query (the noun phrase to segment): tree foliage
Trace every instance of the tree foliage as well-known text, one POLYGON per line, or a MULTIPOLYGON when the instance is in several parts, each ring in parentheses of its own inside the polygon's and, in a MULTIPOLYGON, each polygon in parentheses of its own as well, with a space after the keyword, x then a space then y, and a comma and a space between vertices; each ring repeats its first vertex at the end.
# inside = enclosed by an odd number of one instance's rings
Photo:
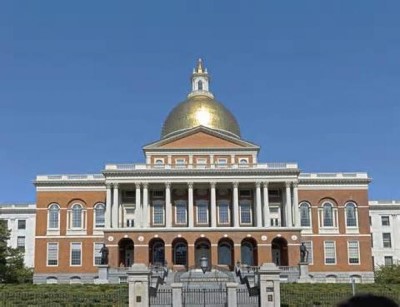
POLYGON ((397 265, 385 266, 381 266, 375 273, 375 281, 376 283, 387 284, 400 284, 400 265, 396 264, 397 265))
POLYGON ((7 227, 6 223, 0 220, 0 283, 23 283, 32 281, 32 270, 25 267, 22 252, 18 249, 12 248, 7 245, 7 241, 9 240, 10 236, 10 232, 7 227))

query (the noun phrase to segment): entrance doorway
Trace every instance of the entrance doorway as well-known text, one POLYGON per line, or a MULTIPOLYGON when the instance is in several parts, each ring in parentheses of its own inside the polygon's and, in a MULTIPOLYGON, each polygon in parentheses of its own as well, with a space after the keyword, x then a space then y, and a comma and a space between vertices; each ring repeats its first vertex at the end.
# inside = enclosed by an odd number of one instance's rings
POLYGON ((247 265, 252 266, 256 266, 258 265, 257 244, 254 239, 243 239, 241 243, 241 263, 247 265))
POLYGON ((165 264, 165 244, 163 240, 161 239, 154 239, 149 242, 149 262, 154 265, 160 265, 164 266, 165 264))
POLYGON ((120 240, 118 244, 119 248, 119 260, 118 265, 121 267, 130 267, 134 262, 134 244, 132 240, 128 238, 125 238, 120 240))
POLYGON ((209 267, 211 267, 211 244, 209 240, 207 239, 198 239, 195 243, 195 266, 196 268, 200 268, 200 260, 202 257, 206 257, 208 259, 209 267))
POLYGON ((188 256, 188 246, 186 240, 182 239, 177 239, 173 241, 172 246, 173 257, 172 257, 174 266, 175 265, 183 265, 187 268, 188 256))
POLYGON ((272 241, 272 261, 278 266, 288 266, 288 248, 287 241, 283 238, 274 238, 272 241))
POLYGON ((233 243, 230 239, 221 239, 218 244, 218 264, 221 265, 225 265, 229 266, 230 269, 233 269, 234 262, 234 258, 233 243))

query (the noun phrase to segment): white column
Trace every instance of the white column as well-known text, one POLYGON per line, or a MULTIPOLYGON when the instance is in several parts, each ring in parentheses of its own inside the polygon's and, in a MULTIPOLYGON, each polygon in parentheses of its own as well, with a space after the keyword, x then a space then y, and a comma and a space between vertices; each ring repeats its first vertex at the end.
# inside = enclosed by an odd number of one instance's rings
POLYGON ((270 216, 269 203, 269 199, 268 182, 264 182, 263 185, 263 189, 264 207, 264 212, 263 210, 264 216, 264 226, 266 227, 270 227, 270 216))
POLYGON ((300 218, 299 214, 298 197, 298 183, 296 182, 294 182, 292 186, 293 186, 293 214, 294 226, 296 227, 300 227, 300 218))
POLYGON ((194 217, 193 198, 193 184, 194 183, 190 182, 188 184, 188 217, 189 219, 188 224, 189 228, 193 228, 194 224, 194 217))
POLYGON ((239 209, 238 184, 239 186, 238 182, 234 182, 233 185, 233 226, 235 227, 239 227, 239 209))
POLYGON ((119 200, 119 193, 118 184, 114 184, 113 189, 113 195, 112 214, 112 228, 118 228, 118 218, 119 200))
POLYGON ((257 221, 256 225, 257 227, 261 227, 262 225, 262 218, 261 201, 261 184, 260 182, 256 182, 256 215, 257 221))
POLYGON ((135 228, 138 227, 143 227, 142 211, 141 204, 141 187, 140 183, 135 183, 136 190, 135 197, 136 212, 135 215, 135 228))
POLYGON ((211 182, 210 184, 211 188, 211 210, 210 214, 211 218, 211 227, 216 227, 217 225, 216 220, 217 222, 217 218, 216 201, 216 184, 215 182, 211 182))
POLYGON ((110 184, 107 184, 106 189, 106 203, 105 222, 105 226, 106 228, 110 228, 111 226, 111 214, 112 196, 112 188, 110 184))
POLYGON ((143 227, 147 228, 149 224, 149 217, 148 198, 148 183, 143 183, 143 196, 142 215, 142 219, 143 227))
POLYGON ((286 227, 292 227, 292 213, 291 194, 291 186, 290 182, 286 182, 285 184, 286 188, 286 202, 285 206, 286 218, 286 227))
POLYGON ((166 223, 166 227, 168 228, 172 227, 172 212, 171 197, 170 188, 170 184, 171 183, 167 182, 165 184, 165 197, 166 223))

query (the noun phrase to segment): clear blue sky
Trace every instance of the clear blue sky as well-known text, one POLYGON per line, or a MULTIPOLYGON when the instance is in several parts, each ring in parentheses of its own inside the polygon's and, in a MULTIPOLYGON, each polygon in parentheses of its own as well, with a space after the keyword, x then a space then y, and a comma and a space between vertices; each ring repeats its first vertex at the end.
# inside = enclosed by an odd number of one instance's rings
POLYGON ((340 172, 367 171, 373 179, 370 189, 370 199, 400 199, 400 1, 231 1, 220 0, 186 1, 23 1, 5 0, 0 2, 0 202, 36 200, 32 181, 37 174, 82 173, 100 172, 106 163, 122 163, 143 162, 142 146, 159 138, 163 121, 173 106, 184 99, 189 90, 189 76, 197 58, 202 56, 212 76, 212 91, 236 116, 245 139, 261 145, 260 161, 295 161, 304 172, 340 172))

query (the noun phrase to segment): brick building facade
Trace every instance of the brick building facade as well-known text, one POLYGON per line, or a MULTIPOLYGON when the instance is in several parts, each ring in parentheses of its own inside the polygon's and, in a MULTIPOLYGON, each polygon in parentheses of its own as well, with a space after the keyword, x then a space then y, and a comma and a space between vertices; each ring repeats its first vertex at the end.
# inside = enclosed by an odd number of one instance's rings
POLYGON ((348 282, 351 276, 362 282, 373 282, 373 275, 368 217, 368 187, 370 180, 366 173, 323 173, 313 174, 300 172, 297 163, 259 163, 258 158, 259 146, 241 138, 239 126, 235 118, 223 105, 216 101, 209 89, 209 77, 200 60, 192 75, 192 90, 186 100, 175 107, 165 121, 160 140, 144 146, 145 164, 108 164, 101 173, 89 175, 57 175, 37 176, 35 183, 37 191, 37 218, 36 229, 35 282, 92 282, 97 278, 101 247, 104 242, 109 249, 109 266, 123 278, 124 269, 133 263, 162 264, 177 270, 199 266, 199 257, 206 256, 212 265, 224 266, 231 269, 237 261, 253 266, 272 261, 284 269, 297 266, 300 258, 299 248, 302 241, 308 246, 311 277, 318 282, 348 282))

